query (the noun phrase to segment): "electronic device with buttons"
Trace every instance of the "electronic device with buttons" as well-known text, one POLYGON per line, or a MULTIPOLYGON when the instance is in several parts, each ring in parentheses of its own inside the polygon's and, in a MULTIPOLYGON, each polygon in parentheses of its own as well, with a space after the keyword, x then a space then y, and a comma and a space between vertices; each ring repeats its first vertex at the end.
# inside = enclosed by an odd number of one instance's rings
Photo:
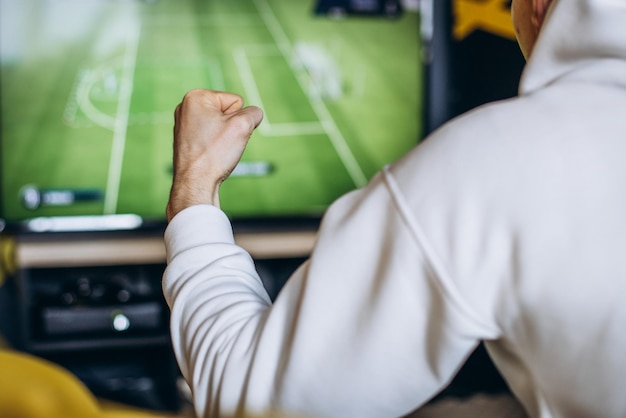
POLYGON ((53 361, 72 371, 98 396, 156 410, 176 410, 179 406, 175 384, 179 373, 172 353, 169 335, 169 311, 161 293, 161 279, 164 267, 163 263, 62 266, 58 265, 29 266, 17 270, 15 278, 17 283, 20 330, 19 349, 53 361))
POLYGON ((138 337, 166 338, 168 334, 167 309, 162 298, 160 283, 163 267, 159 265, 134 265, 130 266, 66 267, 33 269, 24 272, 21 282, 25 310, 24 315, 31 318, 24 330, 24 337, 26 345, 33 349, 53 350, 56 345, 70 341, 79 342, 87 337, 91 340, 102 342, 138 337))

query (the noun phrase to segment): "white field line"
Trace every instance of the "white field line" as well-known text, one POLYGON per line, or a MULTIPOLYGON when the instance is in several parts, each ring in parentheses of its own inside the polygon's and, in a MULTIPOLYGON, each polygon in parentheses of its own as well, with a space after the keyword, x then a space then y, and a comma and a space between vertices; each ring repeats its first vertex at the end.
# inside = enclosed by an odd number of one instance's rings
MULTIPOLYGON (((265 108, 262 101, 261 97, 249 64, 245 50, 242 48, 236 48, 233 52, 233 56, 247 96, 249 102, 263 109, 265 108)), ((269 121, 265 117, 258 129, 263 133, 263 125, 268 125, 269 121)))
MULTIPOLYGON (((273 123, 272 123, 266 115, 262 123, 258 129, 264 136, 287 136, 302 135, 323 134, 327 133, 324 127, 320 122, 273 123)), ((248 60, 248 54, 244 48, 240 47, 233 50, 233 56, 249 102, 258 106, 264 108, 260 93, 248 60)), ((254 48, 255 55, 262 51, 263 47, 254 48)), ((275 48, 271 47, 271 53, 275 53, 275 48)))
POLYGON ((268 125, 262 132, 267 136, 289 136, 308 135, 327 134, 324 125, 318 122, 300 122, 298 123, 280 123, 268 125))
POLYGON ((223 91, 226 89, 224 78, 224 76, 219 60, 212 58, 207 58, 207 63, 212 84, 210 88, 214 90, 223 91))
POLYGON ((114 130, 116 122, 114 117, 106 114, 98 109, 91 103, 89 95, 92 88, 96 82, 102 70, 105 66, 103 66, 95 70, 84 72, 84 77, 79 81, 79 85, 77 91, 77 102, 80 109, 90 121, 99 126, 109 129, 114 130))
MULTIPOLYGON (((311 105, 318 118, 322 123, 332 144, 356 186, 361 187, 367 183, 367 178, 350 149, 327 108, 321 100, 310 100, 311 105)), ((291 62, 290 58, 293 47, 273 12, 265 0, 253 0, 262 18, 284 57, 287 62, 291 62)), ((306 91, 306 81, 302 77, 298 77, 298 81, 303 91, 306 91)), ((294 73, 299 73, 294 70, 294 73)))
POLYGON ((104 214, 110 214, 115 213, 117 206, 123 159, 125 147, 134 79, 140 30, 139 25, 129 27, 128 40, 123 62, 117 110, 113 132, 113 141, 109 165, 108 177, 104 205, 104 214))
MULTIPOLYGON (((239 26, 254 26, 259 25, 258 20, 258 15, 253 13, 221 13, 217 14, 198 14, 193 17, 197 19, 196 23, 203 27, 220 27, 224 26, 228 27, 239 26)), ((146 24, 157 26, 167 26, 174 25, 176 26, 189 24, 189 14, 185 13, 183 14, 164 14, 151 16, 145 20, 146 24)))
POLYGON ((63 115, 63 121, 70 126, 74 126, 76 122, 76 117, 78 113, 79 106, 78 99, 78 92, 81 86, 82 81, 85 76, 85 70, 80 70, 77 74, 65 107, 63 115))

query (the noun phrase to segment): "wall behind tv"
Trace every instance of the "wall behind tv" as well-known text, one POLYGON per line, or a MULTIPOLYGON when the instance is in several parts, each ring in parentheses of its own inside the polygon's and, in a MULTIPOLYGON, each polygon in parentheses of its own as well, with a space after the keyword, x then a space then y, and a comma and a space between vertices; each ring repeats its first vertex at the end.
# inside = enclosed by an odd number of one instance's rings
POLYGON ((426 74, 428 89, 426 94, 427 134, 450 119, 482 104, 515 96, 525 61, 517 44, 510 14, 510 1, 504 0, 430 0, 430 7, 433 21, 428 49, 428 63, 426 74))

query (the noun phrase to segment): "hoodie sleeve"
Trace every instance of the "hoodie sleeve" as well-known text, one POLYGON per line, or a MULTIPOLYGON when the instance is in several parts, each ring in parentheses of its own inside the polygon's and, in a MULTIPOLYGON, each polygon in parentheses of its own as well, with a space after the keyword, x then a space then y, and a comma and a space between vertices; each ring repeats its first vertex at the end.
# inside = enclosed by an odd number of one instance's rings
POLYGON ((314 418, 329 417, 385 417, 406 415, 436 394, 451 379, 476 344, 490 332, 463 312, 450 296, 454 290, 443 285, 428 258, 418 231, 407 220, 401 197, 395 194, 391 175, 384 174, 376 177, 368 187, 346 195, 331 206, 322 223, 317 244, 309 260, 296 271, 271 305, 249 255, 234 243, 231 227, 225 215, 215 207, 201 206, 188 208, 173 219, 165 234, 169 262, 164 277, 164 294, 172 310, 171 323, 173 345, 182 371, 192 389, 197 413, 201 416, 223 416, 228 414, 279 412, 314 418))

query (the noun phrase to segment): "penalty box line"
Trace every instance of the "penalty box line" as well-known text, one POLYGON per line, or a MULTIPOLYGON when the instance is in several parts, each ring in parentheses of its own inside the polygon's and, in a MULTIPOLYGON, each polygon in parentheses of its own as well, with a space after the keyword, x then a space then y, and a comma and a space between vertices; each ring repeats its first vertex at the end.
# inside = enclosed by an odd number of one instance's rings
MULTIPOLYGON (((268 136, 315 135, 323 134, 328 138, 356 187, 363 187, 367 182, 367 178, 349 148, 345 139, 336 125, 325 105, 319 100, 313 101, 305 92, 304 87, 305 83, 298 74, 292 65, 288 64, 296 77, 299 85, 319 121, 284 123, 273 123, 266 117, 258 129, 263 135, 268 136)), ((250 46, 236 48, 232 53, 247 96, 250 102, 264 108, 263 101, 248 59, 248 55, 277 55, 277 50, 275 45, 267 45, 263 46, 250 46)), ((284 55, 280 51, 278 55, 284 55)))
MULTIPOLYGON (((365 174, 327 108, 322 100, 312 100, 308 98, 312 108, 316 114, 318 119, 322 124, 327 135, 331 143, 357 188, 362 187, 367 184, 368 180, 365 174)), ((285 31, 266 0, 253 0, 256 7, 268 30, 273 38, 275 43, 294 74, 303 92, 306 92, 306 80, 296 70, 290 58, 294 49, 285 31)))
MULTIPOLYGON (((266 114, 264 119, 258 130, 265 136, 315 135, 316 134, 325 134, 327 133, 323 122, 314 121, 308 122, 272 123, 266 114)), ((249 54, 244 47, 238 47, 233 52, 233 56, 249 102, 253 103, 264 109, 265 107, 260 92, 249 63, 248 56, 249 54)), ((262 46, 248 47, 254 50, 254 54, 258 56, 267 54, 267 49, 271 49, 270 55, 276 54, 275 46, 270 46, 266 48, 262 46)))

